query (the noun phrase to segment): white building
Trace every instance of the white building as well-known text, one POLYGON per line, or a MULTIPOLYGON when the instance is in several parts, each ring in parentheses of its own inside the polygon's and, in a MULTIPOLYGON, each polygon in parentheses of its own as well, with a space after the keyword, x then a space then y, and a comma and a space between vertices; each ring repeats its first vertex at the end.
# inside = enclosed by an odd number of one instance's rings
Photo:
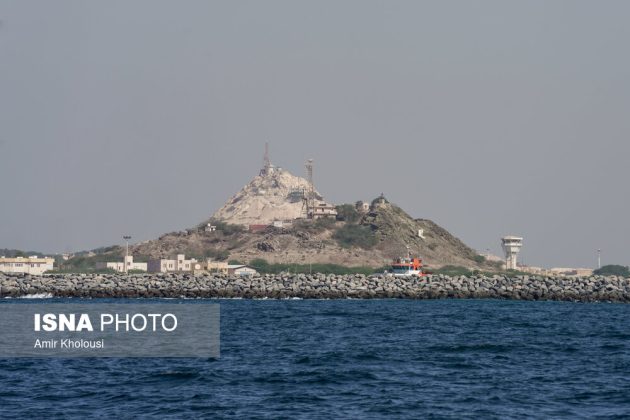
POLYGON ((96 262, 96 269, 112 269, 118 272, 123 273, 133 270, 143 271, 147 271, 147 263, 143 262, 133 262, 133 256, 129 255, 124 257, 123 262, 96 262))
POLYGON ((249 266, 245 265, 228 265, 228 274, 230 274, 240 276, 250 276, 258 274, 256 270, 253 268, 249 266))
POLYGON ((515 236, 506 236, 502 238, 502 246, 505 253, 506 259, 506 269, 517 269, 517 256, 522 246, 523 242, 523 238, 515 236))
POLYGON ((23 273, 40 275, 49 270, 54 270, 54 259, 45 257, 40 258, 36 256, 23 257, 5 258, 3 255, 0 259, 0 272, 11 273, 23 273))
POLYGON ((337 214, 336 206, 323 201, 315 201, 313 208, 309 209, 309 215, 308 213, 309 218, 313 219, 328 218, 336 218, 337 214))
POLYGON ((190 271, 194 270, 196 268, 194 264, 197 263, 197 259, 192 259, 186 260, 184 254, 178 254, 175 259, 157 259, 149 260, 148 265, 148 272, 167 272, 190 271))

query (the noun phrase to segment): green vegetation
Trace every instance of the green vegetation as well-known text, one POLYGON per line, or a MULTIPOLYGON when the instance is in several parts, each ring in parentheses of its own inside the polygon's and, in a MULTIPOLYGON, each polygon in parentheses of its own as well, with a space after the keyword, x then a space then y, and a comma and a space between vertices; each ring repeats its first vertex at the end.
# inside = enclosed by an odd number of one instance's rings
POLYGON ((509 270, 500 272, 496 272, 480 270, 472 270, 468 268, 461 266, 450 265, 446 265, 438 269, 430 271, 433 274, 439 274, 446 275, 451 277, 456 276, 470 276, 479 275, 492 276, 497 274, 504 275, 512 276, 531 275, 528 273, 517 270, 509 270))
POLYGON ((475 255, 473 258, 473 259, 476 263, 481 264, 485 262, 486 261, 486 257, 481 255, 475 255))
POLYGON ((617 276, 630 277, 630 269, 628 266, 616 265, 605 265, 600 268, 596 270, 594 270, 594 274, 599 275, 605 275, 607 276, 612 275, 617 276))
POLYGON ((369 227, 365 226, 347 224, 339 229, 333 234, 333 238, 343 247, 349 248, 354 246, 366 249, 370 249, 376 244, 377 240, 373 232, 369 227))
POLYGON ((116 245, 112 245, 114 246, 109 246, 96 248, 92 250, 75 252, 74 255, 84 257, 82 256, 87 256, 91 253, 98 254, 96 255, 104 254, 115 253, 113 252, 119 253, 123 251, 123 247, 116 245))
POLYGON ((245 264, 237 260, 229 260, 228 263, 230 265, 245 265, 245 264))
POLYGON ((503 271, 504 263, 504 262, 499 260, 500 261, 494 261, 490 262, 490 265, 496 267, 494 268, 501 271, 502 269, 503 271))
MULTIPOLYGON (((57 259, 56 264, 57 268, 51 272, 55 273, 108 273, 113 274, 117 272, 112 269, 96 269, 96 264, 100 262, 113 262, 117 261, 122 262, 124 257, 124 248, 117 246, 98 248, 99 251, 105 251, 89 257, 85 252, 80 255, 76 255, 68 260, 63 260, 57 259)), ((147 262, 149 259, 149 255, 135 254, 133 256, 135 262, 147 262)))
POLYGON ((260 273, 265 274, 276 274, 286 272, 306 274, 311 273, 334 274, 362 274, 369 275, 378 272, 383 272, 384 269, 376 269, 369 267, 351 267, 332 264, 321 264, 317 263, 309 264, 292 264, 270 263, 263 259, 253 259, 248 265, 254 268, 260 273))
POLYGON ((59 266, 59 270, 62 271, 76 273, 82 273, 97 272, 95 268, 96 263, 101 262, 122 261, 123 259, 121 253, 118 252, 114 253, 109 253, 99 254, 92 256, 76 256, 68 260, 63 262, 63 264, 59 266))
POLYGON ((469 276, 473 274, 473 271, 465 267, 451 265, 447 265, 431 272, 434 274, 441 274, 449 276, 469 276))
POLYGON ((0 256, 3 256, 8 258, 23 257, 34 256, 32 255, 42 256, 51 255, 45 253, 34 251, 25 251, 13 249, 3 248, 1 249, 0 250, 0 256))
POLYGON ((353 204, 344 204, 336 206, 337 216, 337 220, 345 221, 349 223, 354 223, 360 219, 360 215, 353 204))

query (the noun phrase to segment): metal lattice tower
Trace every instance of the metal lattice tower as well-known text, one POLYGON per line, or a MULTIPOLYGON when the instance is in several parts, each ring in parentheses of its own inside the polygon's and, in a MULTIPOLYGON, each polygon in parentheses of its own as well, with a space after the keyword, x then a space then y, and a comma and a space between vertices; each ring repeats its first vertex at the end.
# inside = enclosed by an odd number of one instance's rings
POLYGON ((268 142, 265 142, 265 153, 263 159, 263 167, 260 171, 260 176, 268 175, 270 172, 271 165, 269 157, 269 153, 268 142))
POLYGON ((265 142, 265 152, 263 162, 263 166, 265 169, 269 168, 270 165, 269 152, 268 142, 265 142))
POLYGON ((308 189, 306 200, 306 210, 307 218, 312 217, 314 206, 314 198, 315 200, 313 177, 313 159, 308 159, 305 165, 307 172, 307 180, 309 184, 308 189))

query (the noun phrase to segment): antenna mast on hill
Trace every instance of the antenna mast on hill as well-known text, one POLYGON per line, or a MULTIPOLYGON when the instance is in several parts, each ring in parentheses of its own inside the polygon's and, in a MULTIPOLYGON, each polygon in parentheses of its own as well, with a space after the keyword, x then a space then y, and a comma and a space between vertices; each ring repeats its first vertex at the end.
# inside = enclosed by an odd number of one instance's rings
POLYGON ((269 157, 269 151, 268 142, 265 142, 265 152, 263 160, 263 167, 260 172, 260 175, 263 176, 269 174, 271 165, 269 157))
POLYGON ((313 177, 313 159, 309 159, 305 165, 307 172, 307 180, 309 185, 306 200, 306 214, 307 218, 312 218, 314 209, 314 198, 315 200, 313 177))
POLYGON ((269 153, 269 147, 268 142, 265 142, 265 152, 264 159, 263 163, 265 168, 268 168, 270 164, 269 153))

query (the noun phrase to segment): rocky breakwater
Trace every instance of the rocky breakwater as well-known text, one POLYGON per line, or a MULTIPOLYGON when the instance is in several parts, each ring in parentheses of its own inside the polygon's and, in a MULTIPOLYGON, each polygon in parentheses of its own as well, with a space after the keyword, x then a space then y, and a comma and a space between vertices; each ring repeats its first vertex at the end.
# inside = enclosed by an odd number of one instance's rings
POLYGON ((193 275, 181 273, 132 275, 88 274, 58 274, 39 276, 0 273, 0 297, 17 297, 51 295, 55 297, 132 298, 186 297, 191 298, 336 298, 408 298, 412 299, 477 298, 528 300, 541 300, 630 302, 630 278, 594 276, 585 278, 522 276, 513 277, 499 276, 451 277, 440 275, 429 276, 421 279, 406 279, 381 276, 304 274, 286 275, 264 275, 252 277, 242 277, 215 275, 193 275))

